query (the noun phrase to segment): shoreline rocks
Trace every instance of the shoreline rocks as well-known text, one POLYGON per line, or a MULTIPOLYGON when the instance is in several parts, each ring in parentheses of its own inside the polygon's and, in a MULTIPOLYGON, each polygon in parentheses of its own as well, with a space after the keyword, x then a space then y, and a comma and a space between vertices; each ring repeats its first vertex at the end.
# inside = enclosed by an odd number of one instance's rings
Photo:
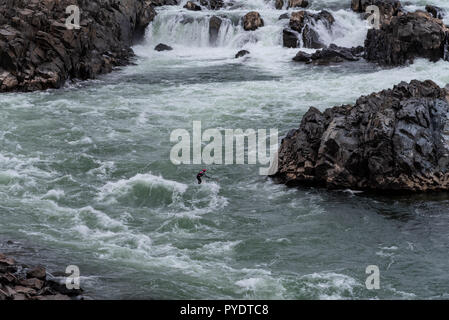
POLYGON ((48 273, 43 266, 29 267, 25 265, 19 264, 12 258, 0 253, 0 300, 64 300, 83 299, 82 295, 83 289, 76 289, 70 290, 66 288, 65 284, 61 283, 55 277, 48 273))
POLYGON ((335 189, 373 190, 379 192, 414 192, 449 191, 449 90, 441 88, 430 80, 423 82, 415 80, 409 83, 403 82, 391 89, 360 97, 354 105, 346 105, 330 108, 322 112, 312 107, 303 117, 299 129, 291 130, 282 141, 279 152, 279 163, 278 172, 272 177, 289 186, 314 186, 335 189))
POLYGON ((54 0, 38 1, 16 0, 0 0, 0 92, 11 91, 31 91, 62 87, 67 80, 76 79, 85 80, 94 78, 98 75, 111 72, 114 67, 128 65, 134 54, 130 46, 142 39, 146 28, 156 14, 153 1, 137 0, 124 0, 119 2, 114 0, 54 0), (80 29, 68 29, 65 24, 67 6, 78 4, 80 11, 80 29))

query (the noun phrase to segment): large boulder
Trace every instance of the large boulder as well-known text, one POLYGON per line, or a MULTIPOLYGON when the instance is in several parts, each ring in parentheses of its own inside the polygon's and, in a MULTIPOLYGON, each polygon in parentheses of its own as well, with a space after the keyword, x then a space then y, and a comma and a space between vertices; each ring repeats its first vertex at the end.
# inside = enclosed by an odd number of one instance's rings
POLYGON ((259 28, 264 26, 264 20, 263 20, 258 12, 253 11, 248 13, 243 17, 243 24, 244 30, 249 31, 253 31, 259 28))
POLYGON ((69 79, 91 79, 100 74, 112 71, 114 67, 127 64, 133 56, 130 46, 142 39, 146 28, 156 15, 151 2, 139 0, 124 0, 120 1, 108 0, 103 1, 97 0, 56 0, 36 1, 14 0, 0 0, 0 92, 16 90, 29 91, 60 87, 69 79), (64 23, 67 17, 66 8, 76 3, 80 9, 80 28, 68 29, 64 23))
POLYGON ((425 12, 419 11, 400 16, 394 17, 389 24, 383 24, 380 30, 372 29, 369 30, 365 43, 365 58, 369 61, 378 63, 382 65, 402 65, 409 62, 413 62, 415 58, 421 57, 436 61, 440 59, 444 59, 449 61, 449 29, 438 19, 425 12))
POLYGON ((409 192, 438 191, 449 191, 449 113, 448 92, 429 80, 422 82, 415 80, 408 84, 403 82, 391 89, 358 98, 355 105, 345 105, 328 109, 322 112, 312 107, 303 117, 299 129, 290 131, 282 141, 279 153, 279 162, 278 171, 274 176, 281 182, 291 186, 299 185, 366 190, 409 192))

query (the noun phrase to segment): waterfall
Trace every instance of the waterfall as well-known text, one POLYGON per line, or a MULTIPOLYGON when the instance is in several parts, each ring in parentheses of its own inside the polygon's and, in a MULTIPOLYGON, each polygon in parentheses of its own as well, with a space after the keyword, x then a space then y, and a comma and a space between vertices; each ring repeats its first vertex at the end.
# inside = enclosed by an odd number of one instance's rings
MULTIPOLYGON (((153 47, 159 43, 165 43, 175 48, 186 47, 195 48, 214 47, 236 49, 247 48, 255 45, 265 47, 273 47, 282 49, 283 43, 282 39, 283 29, 288 27, 289 19, 279 19, 282 14, 290 14, 294 11, 305 10, 300 8, 290 9, 286 8, 288 1, 284 1, 284 8, 280 10, 275 10, 275 0, 225 0, 223 8, 216 10, 209 10, 203 6, 201 11, 190 11, 182 7, 188 1, 184 0, 177 6, 166 6, 157 8, 158 14, 147 30, 146 38, 148 46, 153 47), (264 21, 265 26, 254 31, 245 31, 242 26, 242 17, 251 10, 259 12, 264 21)), ((330 31, 321 21, 309 26, 318 34, 322 43, 326 45, 333 43, 349 47, 363 45, 367 30, 367 24, 361 20, 359 15, 348 9, 330 10, 336 21, 330 31)), ((313 13, 318 13, 319 10, 306 9, 313 13)), ((298 40, 302 48, 302 40, 298 40)))

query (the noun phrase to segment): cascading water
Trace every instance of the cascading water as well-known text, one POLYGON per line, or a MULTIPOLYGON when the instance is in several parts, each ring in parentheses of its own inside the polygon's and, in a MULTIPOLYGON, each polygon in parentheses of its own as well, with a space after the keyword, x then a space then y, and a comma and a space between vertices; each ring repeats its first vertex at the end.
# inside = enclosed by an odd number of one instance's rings
MULTIPOLYGON (((299 48, 283 48, 282 31, 289 21, 278 17, 295 9, 275 10, 274 1, 254 0, 227 0, 221 10, 188 11, 181 5, 157 7, 158 15, 148 29, 145 41, 133 48, 137 55, 136 64, 89 82, 68 85, 62 90, 0 95, 0 249, 12 252, 26 263, 47 265, 51 271, 64 271, 67 265, 79 265, 83 287, 93 298, 249 299, 448 298, 447 286, 440 284, 447 276, 449 226, 448 201, 437 197, 396 198, 392 199, 353 193, 310 189, 289 189, 260 176, 258 166, 207 166, 215 180, 198 187, 195 177, 202 166, 175 166, 169 159, 171 150, 170 133, 176 129, 192 130, 192 120, 201 121, 204 128, 257 129, 278 128, 281 136, 296 128, 310 105, 320 109, 353 102, 362 95, 389 88, 402 81, 431 79, 443 87, 449 82, 448 63, 441 61, 434 63, 421 59, 408 66, 386 70, 362 61, 334 66, 313 66, 291 62, 299 48), (365 287, 366 266, 377 264, 382 272, 381 290, 368 291, 365 287), (251 10, 259 11, 266 25, 254 31, 243 31, 241 18, 251 10), (219 31, 211 36, 210 20, 214 15, 222 19, 219 31), (157 52, 153 49, 159 42, 172 46, 173 51, 157 52), (243 48, 251 52, 249 58, 235 59, 235 53, 243 48), (14 245, 2 245, 12 239, 14 245)), ((335 17, 331 31, 318 22, 314 27, 323 43, 349 47, 362 45, 367 31, 365 22, 349 9, 349 0, 312 0, 309 10, 315 14, 325 9, 335 17)), ((422 9, 430 0, 410 0, 406 9, 422 9)), ((448 0, 434 0, 433 4, 449 9, 448 0)))

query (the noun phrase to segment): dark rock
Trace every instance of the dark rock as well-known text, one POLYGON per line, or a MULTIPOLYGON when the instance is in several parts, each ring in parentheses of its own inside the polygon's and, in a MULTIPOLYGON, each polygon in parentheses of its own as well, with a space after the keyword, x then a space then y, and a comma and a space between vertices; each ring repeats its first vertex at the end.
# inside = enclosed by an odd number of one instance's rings
POLYGON ((427 58, 432 61, 437 61, 441 59, 449 60, 449 29, 443 24, 441 20, 434 18, 429 14, 418 10, 417 12, 405 14, 401 16, 393 17, 389 25, 383 24, 380 30, 372 29, 369 30, 365 44, 366 51, 365 58, 369 61, 378 63, 382 65, 402 65, 414 61, 415 58, 420 57, 427 58))
POLYGON ((289 48, 297 48, 299 45, 298 33, 297 32, 290 29, 284 29, 283 32, 283 46, 289 48))
POLYGON ((279 20, 290 19, 290 15, 287 13, 283 13, 285 14, 280 15, 278 19, 279 20))
POLYGON ((246 14, 243 18, 243 24, 244 30, 249 31, 253 31, 259 28, 264 26, 264 20, 263 20, 258 12, 253 11, 246 14))
POLYGON ((309 5, 309 1, 307 0, 288 0, 288 8, 294 8, 298 7, 305 8, 309 5))
POLYGON ((201 7, 193 2, 192 1, 188 1, 184 7, 185 9, 193 11, 201 11, 201 7))
POLYGON ((430 5, 426 5, 425 10, 430 13, 435 18, 439 19, 443 19, 445 15, 445 13, 444 9, 441 8, 436 6, 430 5))
POLYGON ((178 5, 179 4, 177 0, 150 0, 150 4, 154 6, 174 5, 178 5))
POLYGON ((392 17, 400 15, 403 11, 401 2, 398 0, 352 0, 351 6, 352 10, 356 12, 365 14, 368 7, 374 5, 378 7, 381 15, 380 24, 389 23, 392 17))
POLYGON ((365 190, 408 192, 441 191, 449 191, 449 147, 447 143, 449 136, 447 129, 449 125, 448 117, 449 109, 448 92, 429 80, 422 82, 415 80, 408 84, 403 82, 391 89, 358 98, 356 105, 346 105, 325 110, 323 113, 312 107, 303 117, 300 128, 282 141, 279 153, 279 168, 275 176, 281 182, 291 186, 301 185, 334 188, 347 188, 365 190))
POLYGON ((294 61, 301 62, 312 63, 322 65, 327 65, 335 63, 340 63, 346 61, 358 61, 363 53, 363 47, 359 47, 347 48, 337 46, 334 44, 332 44, 328 47, 323 49, 316 52, 312 54, 308 54, 301 51, 293 58, 294 61))
POLYGON ((28 270, 26 273, 28 279, 29 278, 36 278, 40 280, 45 280, 46 278, 46 270, 44 267, 40 266, 28 270))
POLYGON ((284 4, 284 1, 282 0, 276 0, 275 3, 275 8, 279 10, 283 8, 284 4))
POLYGON ((311 63, 312 61, 312 54, 309 54, 302 51, 299 51, 295 57, 294 56, 293 60, 299 62, 311 63))
POLYGON ((200 0, 200 4, 206 7, 211 10, 217 10, 223 7, 224 7, 224 1, 222 0, 200 0))
POLYGON ((235 58, 240 58, 249 54, 250 54, 250 52, 246 50, 242 50, 238 52, 235 56, 235 58))
MULTIPOLYGON (((327 11, 323 10, 317 14, 313 14, 306 11, 297 11, 292 13, 290 19, 289 25, 292 30, 302 34, 303 46, 307 48, 312 48, 317 49, 322 48, 325 46, 320 40, 319 35, 315 29, 316 23, 322 23, 330 31, 335 20, 331 13, 327 11)), ((284 38, 288 43, 284 42, 284 46, 291 47, 292 41, 292 35, 284 32, 285 37, 284 38)))
POLYGON ((157 45, 154 50, 159 51, 159 52, 162 51, 169 51, 173 50, 173 48, 167 45, 161 43, 157 45))
POLYGON ((67 16, 65 9, 74 2, 70 0, 25 1, 21 0, 0 0, 0 16, 6 24, 0 24, 0 91, 10 91, 19 90, 23 91, 42 90, 50 88, 60 88, 68 79, 79 79, 83 80, 95 77, 100 74, 110 72, 116 67, 128 64, 133 56, 130 46, 142 39, 146 28, 156 14, 153 8, 153 2, 138 0, 108 1, 92 0, 80 0, 76 2, 80 8, 81 16, 81 28, 69 30, 64 23, 67 16))
POLYGON ((209 36, 210 42, 211 44, 215 44, 218 37, 219 32, 222 22, 222 21, 219 17, 215 16, 212 16, 209 21, 209 36))

